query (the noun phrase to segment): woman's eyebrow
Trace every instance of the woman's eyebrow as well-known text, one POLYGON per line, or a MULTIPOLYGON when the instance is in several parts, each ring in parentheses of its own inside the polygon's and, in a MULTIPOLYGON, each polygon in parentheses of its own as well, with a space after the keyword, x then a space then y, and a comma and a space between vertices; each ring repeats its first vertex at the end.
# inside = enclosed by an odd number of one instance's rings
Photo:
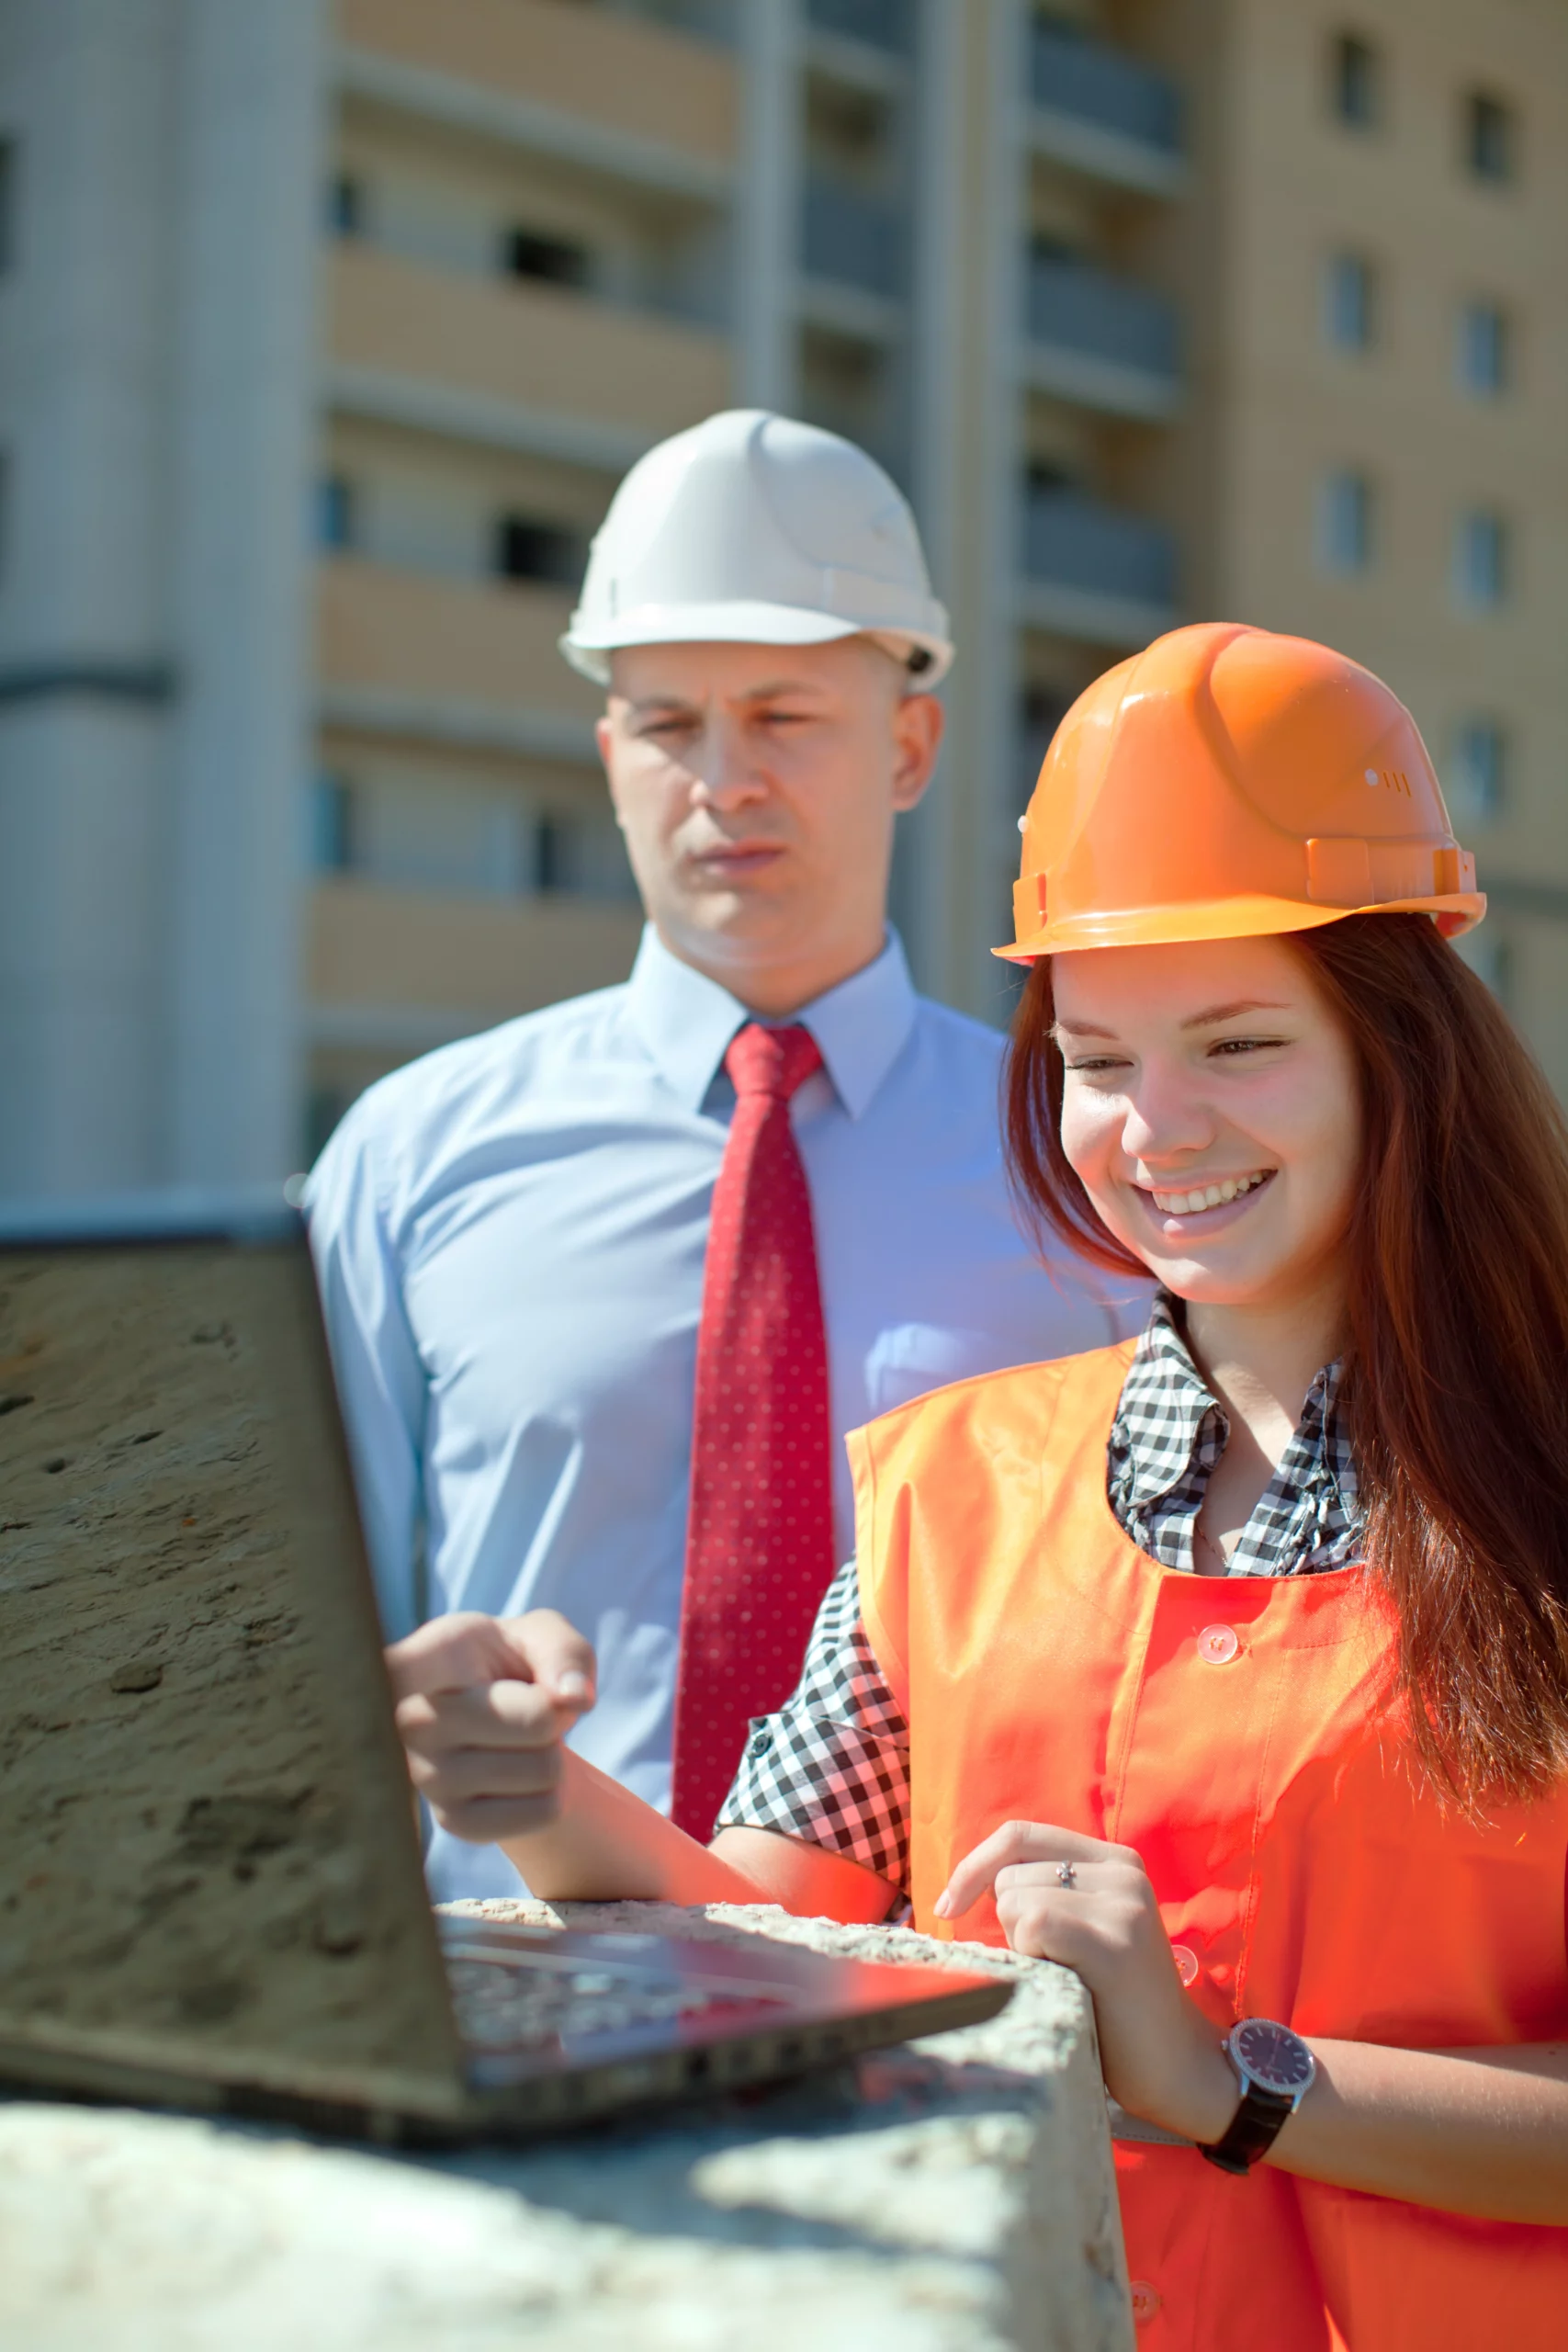
POLYGON ((1058 1018, 1053 1023, 1052 1035, 1068 1035, 1076 1036, 1090 1036, 1110 1039, 1114 1037, 1115 1034, 1112 1030, 1087 1023, 1077 1023, 1058 1018))
POLYGON ((1288 1011, 1290 1007, 1278 1001, 1248 999, 1235 1001, 1209 1008, 1182 1021, 1179 1027, 1186 1031, 1217 1023, 1240 1015, 1266 1010, 1288 1011))

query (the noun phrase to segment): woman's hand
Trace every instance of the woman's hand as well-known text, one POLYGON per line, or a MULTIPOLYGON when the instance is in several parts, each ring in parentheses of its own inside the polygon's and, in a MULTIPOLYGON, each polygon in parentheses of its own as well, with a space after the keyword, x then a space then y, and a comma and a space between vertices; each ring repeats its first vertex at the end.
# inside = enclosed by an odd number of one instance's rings
POLYGON ((1045 1825, 1012 1821, 995 1832, 959 1864, 934 1908, 941 1918, 958 1919, 987 1892, 993 1892, 1001 1926, 1013 1951, 1057 1962, 1079 1974, 1093 1998, 1105 2082, 1128 2114, 1201 2143, 1221 2137, 1239 2105, 1239 2086, 1218 2035, 1183 1990, 1147 1873, 1136 1850, 1045 1825))

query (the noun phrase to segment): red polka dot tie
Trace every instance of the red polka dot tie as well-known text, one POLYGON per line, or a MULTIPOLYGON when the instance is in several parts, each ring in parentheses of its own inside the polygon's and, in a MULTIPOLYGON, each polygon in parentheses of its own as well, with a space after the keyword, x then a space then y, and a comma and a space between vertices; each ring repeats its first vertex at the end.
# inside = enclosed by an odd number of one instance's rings
POLYGON ((736 1035, 725 1059, 739 1097, 712 1204, 697 1351, 690 1502, 675 1712, 672 1818, 705 1843, 741 1757, 750 1718, 780 1707, 797 1681, 815 1614, 832 1576, 831 1461, 827 1353, 808 1186, 791 1125, 790 1098, 822 1062, 815 1039, 800 1025, 772 1029, 750 1023, 736 1035))

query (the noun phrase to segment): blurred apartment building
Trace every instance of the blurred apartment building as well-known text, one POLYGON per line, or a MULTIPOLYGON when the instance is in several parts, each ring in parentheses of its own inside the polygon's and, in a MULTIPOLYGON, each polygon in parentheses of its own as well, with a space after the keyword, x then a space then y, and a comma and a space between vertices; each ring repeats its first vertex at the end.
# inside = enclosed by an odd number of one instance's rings
POLYGON ((899 844, 897 911, 924 986, 986 1016, 1005 1016, 1012 977, 985 952, 1004 931, 1021 805, 1055 718, 1089 677, 1180 618, 1224 615, 1325 637, 1380 668, 1416 708, 1496 909, 1473 951, 1568 1094, 1568 494, 1563 429, 1568 295, 1554 241, 1568 212, 1568 17, 1553 0, 11 0, 0 17, 0 1191, 254 1177, 297 1166, 365 1082, 446 1038, 626 973, 639 918, 592 750, 592 695, 555 653, 591 535, 624 468, 661 435, 733 401, 792 410, 862 439, 911 492, 960 640, 942 781, 899 844))

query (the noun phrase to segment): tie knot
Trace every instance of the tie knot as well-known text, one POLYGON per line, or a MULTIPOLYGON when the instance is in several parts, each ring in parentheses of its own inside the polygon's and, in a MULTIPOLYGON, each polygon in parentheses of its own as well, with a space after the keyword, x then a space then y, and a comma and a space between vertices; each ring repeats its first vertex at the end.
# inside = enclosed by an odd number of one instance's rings
POLYGON ((803 1082, 822 1065, 821 1052, 808 1030, 798 1024, 772 1028, 751 1022, 736 1034, 725 1055, 725 1066, 739 1099, 762 1095, 788 1102, 803 1082))

